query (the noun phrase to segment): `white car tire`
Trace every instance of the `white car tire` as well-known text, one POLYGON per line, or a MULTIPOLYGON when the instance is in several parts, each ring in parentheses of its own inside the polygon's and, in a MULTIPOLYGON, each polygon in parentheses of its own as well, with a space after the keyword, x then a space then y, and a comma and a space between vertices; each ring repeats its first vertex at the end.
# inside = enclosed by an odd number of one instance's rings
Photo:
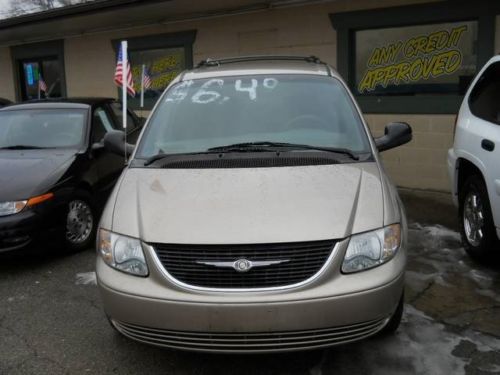
POLYGON ((483 178, 477 175, 471 175, 466 180, 459 192, 459 214, 460 230, 463 244, 466 251, 472 258, 481 261, 485 261, 491 259, 498 251, 499 246, 495 228, 491 212, 491 208, 485 184, 483 178))

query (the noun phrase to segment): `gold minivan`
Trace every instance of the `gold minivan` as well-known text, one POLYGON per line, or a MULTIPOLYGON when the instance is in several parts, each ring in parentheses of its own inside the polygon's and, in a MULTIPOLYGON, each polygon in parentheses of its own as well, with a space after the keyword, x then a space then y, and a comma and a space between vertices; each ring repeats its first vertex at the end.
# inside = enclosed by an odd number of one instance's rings
MULTIPOLYGON (((165 347, 209 352, 275 352, 325 347, 359 340, 383 331, 395 331, 401 321, 407 234, 405 212, 397 193, 384 171, 377 152, 411 141, 411 128, 403 123, 388 124, 384 136, 373 139, 358 107, 344 82, 332 68, 313 57, 258 56, 205 61, 177 77, 162 95, 149 118, 125 169, 108 202, 100 223, 97 242, 97 277, 105 311, 112 325, 122 334, 137 341, 165 347)), ((133 148, 123 143, 123 133, 115 132, 106 135, 105 146, 121 154, 133 148)))

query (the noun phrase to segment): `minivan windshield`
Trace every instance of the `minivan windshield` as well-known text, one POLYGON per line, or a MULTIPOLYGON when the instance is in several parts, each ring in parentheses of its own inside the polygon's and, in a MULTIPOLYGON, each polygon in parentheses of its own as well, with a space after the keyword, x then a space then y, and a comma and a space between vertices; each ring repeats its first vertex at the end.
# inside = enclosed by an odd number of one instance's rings
MULTIPOLYGON (((370 152, 367 136, 359 115, 351 99, 340 81, 334 78, 308 75, 256 75, 252 76, 226 77, 183 81, 173 86, 162 98, 153 115, 138 147, 136 158, 149 158, 158 154, 176 154, 204 152, 232 145, 259 144, 271 145, 276 144, 296 145, 347 150, 354 154, 370 152)), ((296 148, 303 151, 304 147, 296 148)))
POLYGON ((74 148, 78 147, 82 144, 85 134, 85 121, 86 111, 78 109, 20 109, 16 110, 0 111, 0 150, 4 149, 28 149, 51 148, 74 148))

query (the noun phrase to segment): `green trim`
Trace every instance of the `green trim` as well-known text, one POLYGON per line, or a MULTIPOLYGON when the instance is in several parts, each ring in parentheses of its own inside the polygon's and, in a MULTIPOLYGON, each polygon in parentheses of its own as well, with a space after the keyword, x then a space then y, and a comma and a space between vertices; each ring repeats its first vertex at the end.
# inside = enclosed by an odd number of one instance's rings
MULTIPOLYGON (((186 69, 190 69, 193 68, 193 45, 196 38, 197 30, 188 30, 188 31, 160 34, 149 35, 127 38, 123 38, 128 41, 128 45, 129 51, 138 51, 154 49, 169 48, 184 48, 186 69)), ((154 107, 156 100, 149 98, 145 98, 143 110, 148 111, 154 107)), ((115 39, 111 41, 116 56, 119 46, 122 39, 115 39)), ((138 106, 139 100, 140 99, 134 98, 130 101, 138 106)), ((140 110, 139 107, 135 110, 140 110)))
POLYGON ((19 62, 26 59, 32 59, 52 57, 56 57, 60 63, 61 69, 61 93, 63 97, 67 96, 65 72, 64 45, 64 40, 57 40, 48 42, 28 44, 17 46, 13 46, 10 48, 13 73, 15 82, 15 89, 16 101, 22 101, 21 92, 21 80, 19 68, 19 62))
MULTIPOLYGON (((355 62, 355 42, 354 38, 355 32, 359 30, 408 26, 423 24, 463 21, 478 21, 477 64, 477 71, 494 55, 495 19, 496 14, 500 14, 500 2, 492 2, 488 0, 465 1, 461 0, 448 0, 440 2, 418 5, 402 6, 380 9, 330 14, 331 23, 337 32, 337 68, 352 90, 355 88, 354 76, 355 62)), ((357 95, 356 97, 363 111, 367 113, 410 113, 435 114, 457 113, 463 96, 458 95, 438 96, 425 94, 413 97, 403 96, 393 96, 357 95)))
MULTIPOLYGON (((123 38, 128 41, 128 46, 129 50, 138 51, 143 50, 163 48, 184 47, 186 50, 186 62, 187 68, 193 68, 193 56, 192 47, 196 38, 197 30, 188 30, 188 31, 160 34, 149 35, 127 38, 123 38)), ((119 45, 122 39, 115 39, 111 41, 116 55, 119 45)))

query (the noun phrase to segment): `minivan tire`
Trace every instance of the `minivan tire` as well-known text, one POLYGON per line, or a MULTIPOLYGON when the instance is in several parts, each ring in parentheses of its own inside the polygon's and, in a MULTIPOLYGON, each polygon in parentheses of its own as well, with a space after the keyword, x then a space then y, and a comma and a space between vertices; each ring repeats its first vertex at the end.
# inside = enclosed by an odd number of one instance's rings
POLYGON ((460 231, 463 245, 465 250, 471 258, 483 262, 491 259, 494 255, 494 251, 499 245, 493 220, 486 186, 482 177, 477 175, 471 175, 466 180, 459 192, 459 215, 460 231))
POLYGON ((94 245, 97 223, 96 211, 93 204, 90 194, 84 191, 81 191, 72 196, 67 205, 66 213, 65 244, 65 252, 70 253, 74 253, 85 250, 94 245), (81 225, 86 227, 84 238, 76 238, 68 233, 70 229, 70 222, 81 220, 81 225))

